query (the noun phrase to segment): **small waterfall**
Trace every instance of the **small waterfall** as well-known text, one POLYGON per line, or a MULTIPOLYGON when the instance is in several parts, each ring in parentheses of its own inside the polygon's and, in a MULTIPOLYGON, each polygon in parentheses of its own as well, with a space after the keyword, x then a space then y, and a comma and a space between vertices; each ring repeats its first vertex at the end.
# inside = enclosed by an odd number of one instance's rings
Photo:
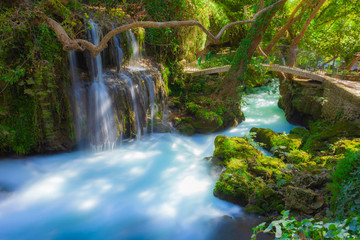
MULTIPOLYGON (((159 70, 153 65, 142 60, 139 51, 138 41, 132 31, 127 31, 125 36, 119 34, 114 37, 105 53, 103 52, 94 59, 88 52, 85 55, 70 53, 70 68, 73 80, 74 123, 76 128, 77 142, 88 141, 93 148, 99 151, 113 148, 117 142, 120 143, 125 139, 132 138, 140 139, 143 134, 166 130, 166 124, 159 118, 162 114, 163 120, 165 115, 163 114, 166 109, 166 89, 159 70), (128 65, 124 67, 124 53, 121 47, 124 40, 129 40, 128 45, 132 53, 128 65), (76 63, 77 57, 79 62, 76 63)), ((89 22, 89 29, 87 30, 89 41, 96 45, 99 43, 99 36, 102 31, 95 21, 90 19, 89 22)), ((103 26, 108 32, 107 26, 103 26)))
POLYGON ((83 100, 84 92, 84 87, 77 70, 78 65, 75 51, 70 51, 69 56, 70 70, 72 81, 73 107, 75 126, 76 138, 77 142, 79 142, 83 139, 85 131, 85 117, 84 119, 85 114, 84 110, 86 109, 86 103, 84 99, 83 100))
POLYGON ((141 138, 141 128, 140 123, 138 110, 136 98, 135 85, 134 87, 132 79, 128 76, 124 74, 121 74, 121 77, 125 79, 126 79, 131 95, 132 105, 133 103, 133 108, 135 116, 136 123, 135 121, 135 123, 137 131, 136 134, 136 138, 139 139, 141 138))
MULTIPOLYGON (((95 58, 91 57, 91 75, 92 83, 90 88, 89 101, 89 130, 90 136, 89 136, 91 145, 98 151, 102 150, 111 149, 114 147, 116 140, 116 130, 112 105, 111 99, 109 95, 106 87, 104 83, 102 71, 102 65, 101 56, 99 55, 95 58)), ((99 39, 98 32, 99 32, 97 24, 92 20, 90 18, 89 23, 91 25, 91 29, 88 30, 89 39, 93 44, 98 45, 99 39)))
POLYGON ((118 34, 114 36, 114 40, 115 44, 114 49, 115 60, 118 73, 119 72, 124 61, 124 55, 122 50, 120 46, 121 40, 120 35, 118 34))
POLYGON ((141 58, 139 48, 139 46, 134 34, 133 34, 132 30, 130 30, 126 32, 126 36, 127 36, 128 43, 132 43, 131 44, 131 45, 129 44, 129 48, 131 46, 130 53, 131 53, 130 62, 129 64, 132 66, 136 65, 136 61, 140 59, 141 58))
POLYGON ((155 92, 153 82, 151 78, 147 75, 145 75, 145 79, 148 86, 149 94, 150 109, 151 125, 151 133, 153 133, 154 124, 155 108, 155 92))

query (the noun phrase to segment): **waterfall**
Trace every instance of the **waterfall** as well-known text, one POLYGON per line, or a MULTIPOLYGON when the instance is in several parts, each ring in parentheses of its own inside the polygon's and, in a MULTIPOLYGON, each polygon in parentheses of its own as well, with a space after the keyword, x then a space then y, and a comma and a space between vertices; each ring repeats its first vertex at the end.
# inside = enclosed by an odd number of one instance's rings
POLYGON ((155 92, 153 82, 151 78, 147 75, 145 75, 145 79, 148 86, 149 94, 150 109, 151 125, 151 133, 153 133, 154 118, 155 114, 155 92))
POLYGON ((133 108, 135 116, 136 123, 135 121, 135 123, 137 131, 136 134, 136 139, 140 139, 141 137, 141 128, 140 123, 138 110, 137 105, 136 96, 135 87, 133 84, 132 79, 128 76, 124 74, 121 74, 122 77, 126 80, 130 91, 133 108))
POLYGON ((131 48, 129 52, 131 53, 130 62, 129 64, 132 66, 137 65, 135 61, 140 59, 141 58, 139 48, 139 46, 134 34, 133 34, 132 30, 130 30, 126 32, 127 38, 129 44, 129 48, 131 45, 131 48))
POLYGON ((86 106, 86 102, 83 98, 84 94, 84 88, 81 80, 78 73, 77 69, 78 65, 75 51, 71 51, 69 54, 70 71, 71 75, 72 83, 73 105, 73 113, 75 125, 76 140, 79 142, 83 139, 85 130, 85 122, 84 118, 86 106))
POLYGON ((120 35, 118 34, 114 36, 114 40, 115 44, 114 49, 115 62, 116 62, 117 71, 120 71, 122 64, 124 60, 124 55, 122 50, 120 46, 121 40, 120 35))
MULTIPOLYGON (((113 111, 112 102, 106 87, 104 83, 102 71, 102 65, 101 56, 99 55, 95 58, 91 57, 91 75, 92 83, 90 88, 89 101, 89 136, 91 145, 97 150, 102 150, 111 149, 114 147, 116 140, 116 130, 113 111)), ((89 40, 94 44, 98 46, 99 40, 98 32, 99 33, 97 24, 92 20, 90 18, 89 23, 92 29, 88 29, 89 40)))
MULTIPOLYGON (((113 149, 117 142, 121 143, 123 139, 133 138, 140 139, 143 133, 152 133, 160 129, 166 129, 166 125, 161 120, 157 119, 157 113, 164 113, 166 110, 166 89, 159 70, 151 64, 148 64, 142 61, 139 51, 138 41, 132 31, 127 31, 123 38, 119 34, 114 37, 105 54, 104 52, 94 58, 87 52, 85 55, 70 53, 70 68, 73 84, 73 94, 74 123, 76 131, 76 139, 78 143, 84 140, 89 142, 92 147, 98 151, 110 149, 113 149), (124 53, 121 47, 123 40, 128 40, 128 45, 132 53, 128 65, 124 67, 124 53), (87 67, 82 63, 86 63, 87 67)), ((99 35, 101 35, 101 30, 94 20, 89 19, 89 27, 87 30, 89 41, 96 45, 99 43, 99 35)))

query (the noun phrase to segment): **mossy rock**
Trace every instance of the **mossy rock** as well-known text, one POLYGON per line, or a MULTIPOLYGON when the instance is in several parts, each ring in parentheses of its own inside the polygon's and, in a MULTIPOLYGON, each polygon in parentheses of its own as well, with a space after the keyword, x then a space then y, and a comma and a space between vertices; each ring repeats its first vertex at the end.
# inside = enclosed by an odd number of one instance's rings
POLYGON ((303 172, 297 176, 295 178, 294 182, 293 182, 295 186, 300 187, 314 189, 320 189, 324 187, 327 183, 331 182, 331 177, 330 173, 327 169, 323 168, 317 168, 315 172, 316 173, 307 172, 305 173, 303 172))
POLYGON ((254 200, 256 204, 251 204, 249 208, 251 212, 263 213, 272 211, 268 206, 275 207, 277 212, 283 210, 283 195, 268 188, 266 184, 274 184, 278 179, 282 179, 286 182, 290 181, 291 177, 284 172, 286 165, 281 159, 269 157, 265 157, 259 150, 254 147, 248 138, 244 137, 229 137, 218 135, 215 140, 215 149, 213 157, 218 165, 226 166, 226 170, 221 175, 214 189, 214 195, 222 199, 242 206, 246 205, 249 201, 250 196, 257 196, 254 200), (266 200, 276 199, 275 203, 261 204, 261 194, 264 194, 266 200))
POLYGON ((184 123, 182 124, 178 127, 177 127, 176 131, 182 134, 190 136, 194 134, 195 133, 195 129, 191 123, 184 123))
POLYGON ((320 195, 309 189, 306 189, 292 186, 288 186, 286 190, 286 197, 285 204, 286 208, 293 210, 299 211, 299 212, 307 214, 312 214, 320 210, 321 208, 324 204, 324 200, 320 195))
POLYGON ((222 135, 218 135, 215 139, 214 144, 215 142, 215 151, 212 155, 224 160, 229 160, 233 158, 244 160, 248 162, 256 162, 256 159, 263 156, 261 152, 252 146, 249 139, 244 137, 234 137, 230 138, 222 135))
POLYGON ((255 138, 256 141, 264 144, 263 146, 266 150, 270 151, 274 146, 273 144, 273 140, 277 137, 277 133, 270 129, 259 128, 255 128, 255 127, 250 129, 250 133, 256 133, 255 138))
POLYGON ((269 184, 265 186, 265 187, 258 190, 252 195, 250 199, 249 204, 246 209, 247 212, 262 214, 274 213, 280 213, 283 209, 284 211, 284 196, 283 194, 277 185, 273 184, 269 184))
POLYGON ((302 138, 303 140, 309 136, 310 134, 309 130, 305 129, 307 128, 300 127, 296 127, 291 130, 290 129, 290 134, 298 137, 302 138))
POLYGON ((291 151, 290 152, 288 157, 288 161, 296 165, 298 164, 307 163, 311 160, 311 156, 310 154, 306 152, 301 150, 296 149, 291 151))
POLYGON ((345 154, 345 152, 350 150, 351 151, 360 151, 360 138, 356 138, 352 140, 344 139, 346 140, 341 140, 335 143, 335 154, 345 154))
POLYGON ((282 170, 286 168, 286 164, 280 159, 271 157, 263 157, 258 159, 258 163, 257 165, 252 167, 249 171, 250 171, 261 177, 265 179, 275 178, 280 176, 286 178, 288 178, 284 176, 287 175, 282 170))
POLYGON ((240 174, 239 170, 230 169, 226 169, 220 176, 220 177, 216 184, 214 191, 214 195, 219 198, 230 202, 236 204, 243 206, 248 204, 250 193, 248 184, 250 180, 245 177, 244 174, 240 174))
POLYGON ((316 162, 317 166, 321 166, 324 167, 329 170, 333 170, 335 166, 336 166, 338 161, 344 156, 342 155, 329 155, 325 156, 318 156, 314 158, 313 159, 314 162, 316 162))
POLYGON ((279 134, 270 129, 258 128, 252 128, 249 132, 256 133, 255 138, 256 141, 262 143, 265 149, 269 151, 275 155, 277 157, 288 157, 288 153, 292 150, 298 149, 301 145, 302 144, 302 140, 298 135, 294 134, 279 134))
POLYGON ((211 133, 222 128, 223 122, 223 120, 221 116, 220 116, 216 113, 193 102, 190 102, 186 103, 186 108, 189 114, 193 116, 194 120, 192 124, 198 133, 211 133))
POLYGON ((360 125, 354 122, 344 121, 332 125, 324 122, 318 122, 310 127, 311 134, 305 143, 303 149, 311 153, 321 152, 321 151, 330 153, 333 151, 332 146, 338 141, 344 138, 348 139, 359 138, 360 136, 360 125))

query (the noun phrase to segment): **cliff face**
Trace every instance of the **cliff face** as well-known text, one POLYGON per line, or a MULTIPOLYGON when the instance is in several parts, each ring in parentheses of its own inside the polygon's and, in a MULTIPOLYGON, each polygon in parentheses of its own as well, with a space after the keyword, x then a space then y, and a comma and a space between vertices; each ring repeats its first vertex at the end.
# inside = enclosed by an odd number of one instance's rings
MULTIPOLYGON (((0 87, 3 91, 0 96, 0 155, 15 153, 18 154, 29 154, 43 152, 65 151, 70 150, 73 144, 73 128, 68 91, 71 86, 71 82, 69 77, 67 63, 68 65, 67 53, 62 51, 54 35, 44 26, 40 26, 42 27, 25 40, 25 46, 15 42, 16 45, 7 46, 6 50, 1 53, 1 62, 3 66, 9 66, 9 70, 3 68, 1 73, 2 77, 8 77, 7 82, 1 82, 0 87), (14 70, 12 65, 17 62, 20 63, 14 70)), ((18 33, 22 35, 23 30, 18 33)))
POLYGON ((360 119, 360 94, 353 88, 349 86, 357 86, 358 82, 344 82, 344 84, 338 81, 331 81, 317 82, 298 79, 296 80, 282 80, 280 87, 281 98, 279 102, 280 107, 284 109, 288 121, 297 124, 308 126, 310 121, 324 119, 332 122, 336 122, 344 120, 352 121, 360 119))

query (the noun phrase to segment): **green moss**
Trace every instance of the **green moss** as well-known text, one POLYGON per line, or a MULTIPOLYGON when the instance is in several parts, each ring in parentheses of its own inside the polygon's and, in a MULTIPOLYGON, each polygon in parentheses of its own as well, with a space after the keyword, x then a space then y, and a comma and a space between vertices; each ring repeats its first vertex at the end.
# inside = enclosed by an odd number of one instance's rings
POLYGON ((236 137, 230 138, 222 135, 218 135, 215 139, 215 151, 212 155, 228 161, 233 158, 240 159, 249 162, 255 162, 257 158, 261 157, 262 153, 251 145, 249 139, 240 137, 236 137))
POLYGON ((177 128, 178 132, 180 132, 182 134, 190 136, 194 134, 195 132, 195 128, 191 125, 193 124, 187 123, 183 123, 185 124, 181 124, 181 126, 177 128))
POLYGON ((280 213, 284 208, 284 202, 283 200, 284 196, 283 194, 278 187, 274 184, 269 184, 264 187, 259 189, 255 192, 251 198, 250 203, 251 203, 246 209, 247 212, 254 213, 265 214, 269 213, 274 212, 280 213))
POLYGON ((352 122, 342 121, 344 122, 339 122, 335 124, 331 124, 321 121, 319 121, 314 123, 310 126, 310 130, 311 134, 305 143, 303 149, 311 153, 319 152, 323 151, 329 153, 333 153, 333 145, 342 138, 347 138, 351 139, 353 138, 360 137, 360 125, 356 123, 352 122))
POLYGON ((248 180, 241 174, 237 170, 231 169, 226 169, 221 175, 219 179, 216 184, 214 191, 214 195, 222 199, 224 199, 230 202, 244 206, 248 203, 249 196, 250 193, 248 184, 249 180, 248 180))
POLYGON ((311 157, 311 155, 306 152, 301 150, 295 149, 290 152, 288 159, 294 164, 308 163, 310 161, 311 157))
POLYGON ((356 138, 352 140, 344 139, 337 141, 334 145, 335 154, 345 154, 347 150, 348 151, 359 151, 360 147, 360 138, 356 138))
POLYGON ((252 133, 255 133, 255 140, 258 142, 262 143, 262 146, 276 155, 276 151, 285 152, 289 152, 289 151, 298 149, 301 145, 302 143, 302 139, 296 134, 279 134, 270 129, 258 128, 253 128, 249 131, 252 133))

